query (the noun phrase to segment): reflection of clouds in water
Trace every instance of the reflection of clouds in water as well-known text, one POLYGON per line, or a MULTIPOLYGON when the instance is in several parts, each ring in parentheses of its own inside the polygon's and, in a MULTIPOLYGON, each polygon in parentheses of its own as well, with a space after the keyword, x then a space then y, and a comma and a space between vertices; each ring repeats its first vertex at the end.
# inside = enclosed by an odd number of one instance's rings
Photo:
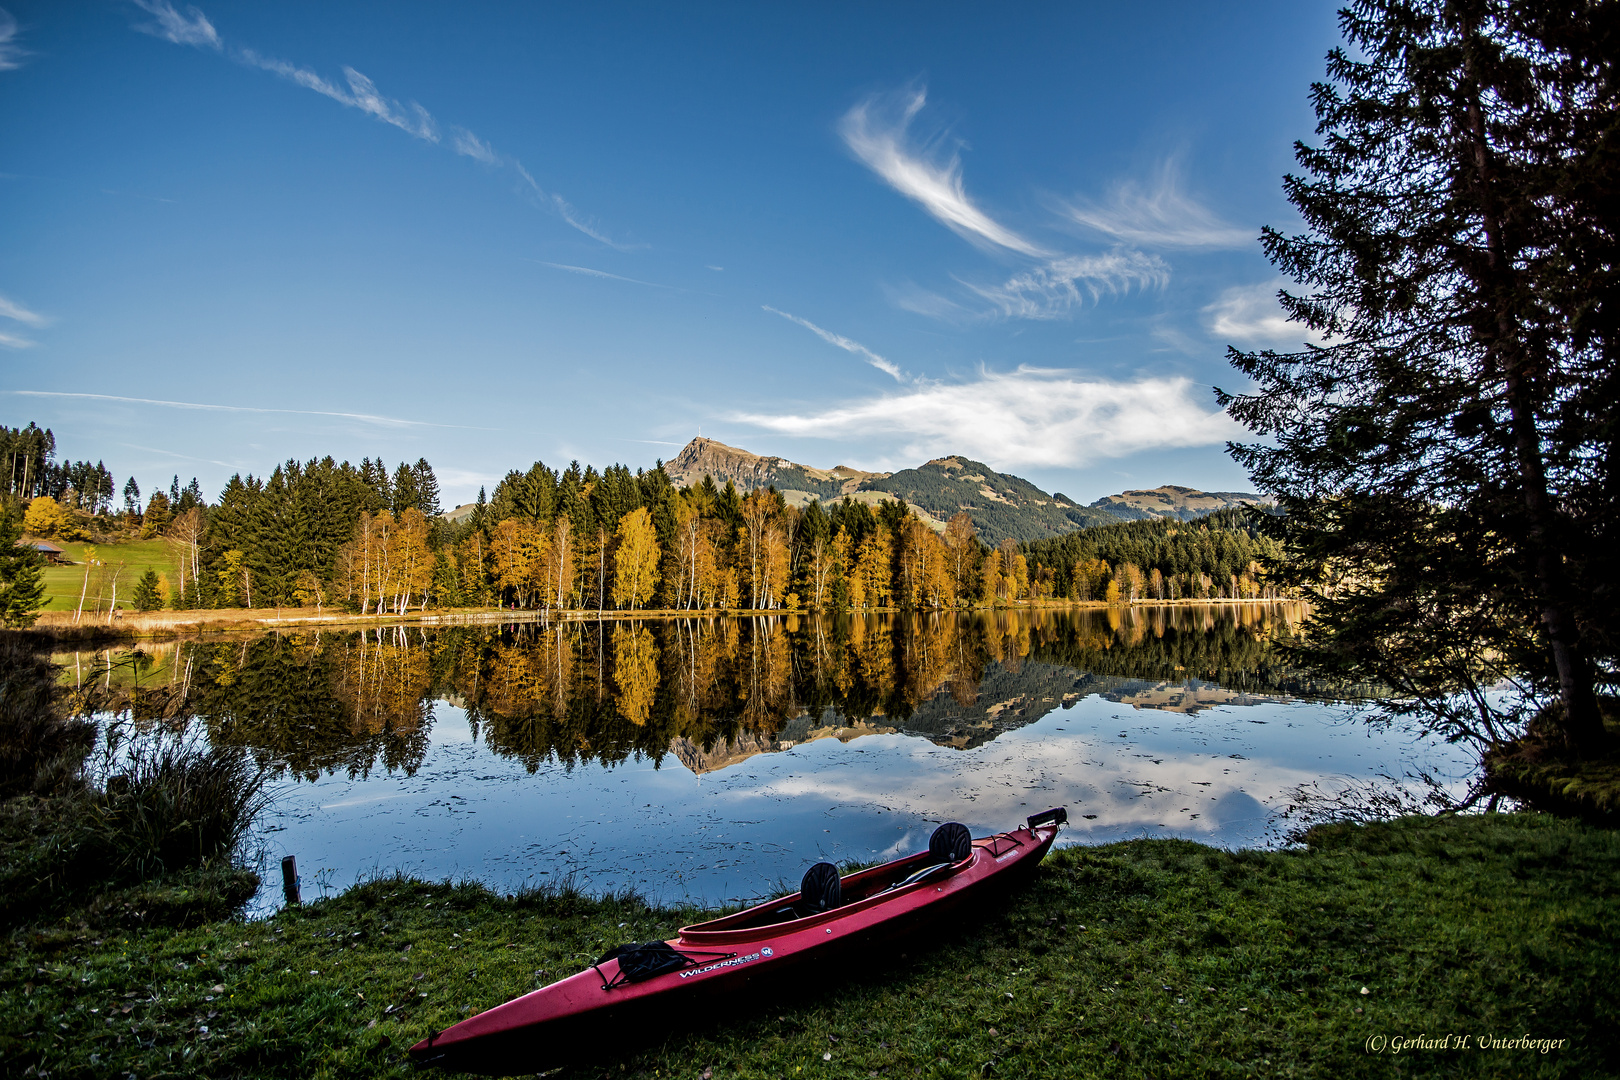
POLYGON ((430 751, 416 774, 324 779, 288 789, 271 814, 274 854, 296 853, 307 875, 329 867, 338 885, 369 869, 403 869, 430 878, 471 876, 504 887, 574 877, 590 889, 636 888, 654 899, 718 901, 763 895, 819 858, 875 860, 921 848, 936 821, 961 820, 978 834, 1010 827, 1050 805, 1068 805, 1072 821, 1059 842, 1088 843, 1143 836, 1179 836, 1232 847, 1266 843, 1273 810, 1297 785, 1329 776, 1368 777, 1418 764, 1459 774, 1469 763, 1462 752, 1342 723, 1342 708, 1299 702, 1212 708, 1194 715, 1129 709, 1093 696, 970 750, 953 750, 904 734, 871 735, 845 743, 829 738, 755 756, 698 777, 671 756, 618 765, 544 763, 531 775, 520 764, 455 736, 467 725, 462 710, 441 704, 430 751))

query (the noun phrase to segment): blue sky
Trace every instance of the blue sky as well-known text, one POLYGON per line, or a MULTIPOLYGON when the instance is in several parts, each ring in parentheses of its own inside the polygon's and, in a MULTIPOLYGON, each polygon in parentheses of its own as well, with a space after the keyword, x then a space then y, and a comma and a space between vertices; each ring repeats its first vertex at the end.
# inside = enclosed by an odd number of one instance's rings
POLYGON ((475 5, 0 1, 0 420, 53 427, 63 456, 98 459, 147 488, 177 472, 216 493, 233 471, 265 473, 287 457, 430 459, 451 503, 531 462, 651 465, 697 434, 814 465, 894 469, 956 451, 1081 499, 1168 482, 1222 490, 1248 486, 1222 449, 1233 428, 1214 409, 1210 385, 1236 386, 1224 347, 1298 346, 1271 298, 1280 282, 1255 242, 1261 224, 1294 224, 1278 182, 1313 123, 1305 93, 1337 37, 1331 4, 1171 4, 475 5))

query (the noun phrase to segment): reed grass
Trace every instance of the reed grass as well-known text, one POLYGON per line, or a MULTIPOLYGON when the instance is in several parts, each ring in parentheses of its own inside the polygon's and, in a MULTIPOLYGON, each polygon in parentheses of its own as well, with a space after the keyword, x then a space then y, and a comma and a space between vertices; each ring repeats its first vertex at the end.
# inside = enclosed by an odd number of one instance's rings
MULTIPOLYGON (((125 718, 104 719, 100 727, 77 713, 95 703, 74 701, 57 680, 58 669, 19 634, 0 638, 0 903, 0 928, 34 924, 60 917, 63 912, 94 907, 107 893, 142 883, 201 873, 231 897, 243 891, 242 843, 267 798, 267 772, 240 749, 212 747, 205 740, 158 725, 139 727, 125 718)), ((224 910, 239 905, 253 890, 249 889, 224 910)))

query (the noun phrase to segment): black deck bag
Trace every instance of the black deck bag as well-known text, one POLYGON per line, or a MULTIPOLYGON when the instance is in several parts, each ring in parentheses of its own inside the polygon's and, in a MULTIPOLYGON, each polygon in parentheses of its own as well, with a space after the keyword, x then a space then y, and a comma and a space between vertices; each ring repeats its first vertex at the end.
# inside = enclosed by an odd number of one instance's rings
POLYGON ((603 955, 596 963, 600 965, 614 959, 619 960, 619 974, 625 982, 639 982, 670 971, 678 970, 690 965, 693 961, 671 947, 667 942, 659 940, 642 943, 630 943, 618 946, 603 955))

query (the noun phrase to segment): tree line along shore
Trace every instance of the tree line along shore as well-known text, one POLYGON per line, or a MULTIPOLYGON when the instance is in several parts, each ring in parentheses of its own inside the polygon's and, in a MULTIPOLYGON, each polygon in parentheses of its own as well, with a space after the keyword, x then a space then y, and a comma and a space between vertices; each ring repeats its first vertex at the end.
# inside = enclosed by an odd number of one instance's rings
POLYGON ((966 511, 942 525, 897 499, 870 505, 849 499, 794 508, 773 488, 742 493, 729 481, 676 487, 660 465, 650 470, 534 467, 512 474, 454 517, 441 513, 436 477, 426 459, 390 470, 367 458, 358 466, 327 458, 283 463, 266 478, 234 476, 213 504, 195 482, 152 493, 143 506, 132 478, 120 509, 99 491, 16 487, 8 515, 24 542, 77 544, 51 553, 59 564, 48 568, 50 625, 123 610, 210 613, 209 622, 263 621, 265 609, 299 609, 298 618, 410 616, 467 609, 546 612, 939 609, 1002 603, 1275 599, 1259 567, 1270 547, 1247 511, 1225 510, 1196 521, 1146 521, 1096 527, 1041 541, 985 543, 966 511))

